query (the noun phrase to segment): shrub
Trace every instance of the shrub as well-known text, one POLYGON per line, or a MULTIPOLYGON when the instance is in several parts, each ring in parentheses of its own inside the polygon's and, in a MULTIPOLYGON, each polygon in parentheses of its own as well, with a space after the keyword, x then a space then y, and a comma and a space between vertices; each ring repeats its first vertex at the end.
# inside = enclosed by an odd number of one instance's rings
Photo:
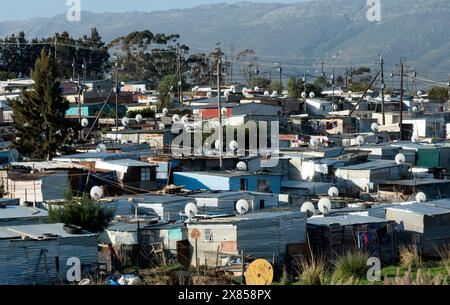
POLYGON ((399 252, 400 262, 401 266, 402 266, 409 269, 416 269, 421 267, 422 263, 422 259, 420 255, 419 251, 416 245, 401 245, 399 248, 399 252))
POLYGON ((308 285, 320 285, 324 284, 325 275, 326 271, 326 265, 325 260, 321 257, 317 258, 313 258, 309 259, 305 258, 302 258, 299 263, 299 269, 300 273, 299 280, 301 284, 308 285))
POLYGON ((367 262, 369 258, 369 254, 365 251, 352 251, 348 250, 343 255, 336 257, 338 258, 332 262, 335 267, 333 278, 338 279, 347 279, 352 277, 358 279, 360 279, 366 276, 368 269, 367 262))
POLYGON ((138 114, 142 115, 143 118, 154 118, 155 116, 155 112, 153 109, 149 108, 143 108, 145 109, 137 110, 131 110, 127 112, 126 117, 131 118, 135 118, 138 114))
POLYGON ((104 208, 94 202, 89 198, 84 198, 80 201, 74 200, 66 202, 62 207, 51 207, 49 210, 49 223, 60 223, 71 224, 79 226, 88 231, 93 233, 102 232, 113 218, 114 212, 110 209, 104 208))

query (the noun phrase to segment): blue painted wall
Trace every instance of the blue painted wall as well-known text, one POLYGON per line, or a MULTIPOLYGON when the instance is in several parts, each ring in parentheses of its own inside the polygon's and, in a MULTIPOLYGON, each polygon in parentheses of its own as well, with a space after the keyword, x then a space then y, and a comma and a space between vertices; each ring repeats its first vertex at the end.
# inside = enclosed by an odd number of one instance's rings
POLYGON ((257 179, 264 179, 269 181, 269 185, 273 193, 280 193, 281 180, 281 176, 273 175, 265 175, 261 174, 255 175, 246 175, 230 177, 226 177, 218 175, 216 176, 209 174, 186 172, 176 172, 174 175, 174 184, 178 186, 183 186, 190 190, 197 190, 202 189, 211 190, 234 191, 240 191, 241 179, 247 179, 248 183, 248 191, 257 191, 257 179))

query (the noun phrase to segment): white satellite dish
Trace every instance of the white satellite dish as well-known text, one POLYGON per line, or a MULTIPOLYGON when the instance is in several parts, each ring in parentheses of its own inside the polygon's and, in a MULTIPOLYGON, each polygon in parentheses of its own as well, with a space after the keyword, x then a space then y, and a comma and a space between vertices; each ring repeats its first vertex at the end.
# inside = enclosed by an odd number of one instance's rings
POLYGON ((277 91, 273 91, 271 95, 273 97, 278 95, 278 92, 277 91))
POLYGON ((164 130, 165 128, 165 124, 161 123, 160 123, 158 127, 160 130, 164 130))
POLYGON ((333 108, 336 112, 339 108, 339 105, 338 104, 335 104, 334 103, 333 108))
POLYGON ((395 161, 398 165, 403 164, 406 162, 406 158, 404 154, 400 153, 396 155, 395 160, 395 161))
POLYGON ((190 218, 192 218, 196 216, 198 212, 198 210, 196 204, 192 203, 189 203, 185 206, 184 210, 185 214, 190 218))
POLYGON ((220 140, 216 140, 214 143, 214 145, 215 149, 216 149, 220 150, 222 145, 221 146, 221 141, 220 140))
POLYGON ((427 197, 425 193, 421 192, 420 192, 418 193, 417 193, 415 197, 416 201, 420 203, 421 202, 425 202, 427 201, 427 197))
POLYGON ((304 202, 301 207, 301 212, 306 213, 308 218, 316 214, 316 210, 315 207, 312 202, 306 201, 308 202, 304 202))
POLYGON ((413 112, 417 112, 418 111, 418 107, 417 106, 413 106, 412 109, 413 112))
POLYGON ((411 138, 411 142, 416 143, 420 141, 420 139, 418 135, 413 135, 411 138))
POLYGON ((230 91, 225 91, 224 94, 224 95, 227 99, 230 95, 230 91))
POLYGON ((165 107, 162 111, 162 112, 165 117, 168 113, 168 109, 166 108, 165 107))
POLYGON ((417 91, 417 95, 420 96, 424 93, 421 91, 417 91))
POLYGON ((312 91, 309 95, 309 96, 311 99, 315 97, 315 93, 313 92, 312 91))
POLYGON ((97 200, 101 199, 103 196, 103 190, 102 188, 98 186, 93 186, 90 192, 90 195, 92 199, 97 200))
POLYGON ((365 141, 363 136, 357 136, 356 139, 356 145, 360 146, 364 144, 365 141))
POLYGON ((245 162, 241 161, 237 163, 236 168, 239 171, 247 171, 247 164, 245 162))
POLYGON ((189 121, 189 120, 188 116, 184 115, 181 119, 181 121, 183 124, 187 124, 189 121))
POLYGON ((319 200, 318 207, 320 212, 325 215, 326 214, 328 214, 331 210, 331 201, 327 198, 323 198, 319 200))
POLYGON ((265 91, 264 94, 264 96, 270 96, 270 92, 269 91, 265 91))
POLYGON ((137 123, 141 123, 143 120, 143 116, 141 114, 137 114, 135 118, 135 119, 137 123))
POLYGON ((315 137, 312 137, 310 140, 310 146, 314 147, 318 147, 319 145, 319 139, 315 137))
POLYGON ((81 121, 81 126, 85 128, 86 127, 89 125, 89 120, 87 118, 83 118, 81 121))
POLYGON ((259 87, 257 85, 255 88, 254 86, 254 91, 258 92, 259 91, 259 87))
POLYGON ((233 152, 237 151, 239 146, 237 141, 234 140, 229 143, 229 147, 233 152))
POLYGON ((212 97, 212 92, 208 91, 210 92, 207 92, 207 97, 210 98, 212 97))
POLYGON ((128 126, 130 121, 129 122, 129 118, 125 117, 123 118, 122 118, 121 122, 123 126, 127 127, 128 126))
POLYGON ((242 89, 242 94, 245 95, 248 93, 248 87, 247 89, 246 87, 242 89))
POLYGON ((379 127, 380 126, 376 123, 372 123, 371 128, 373 132, 377 132, 379 127))
POLYGON ((301 96, 304 100, 307 96, 307 93, 306 92, 303 92, 302 91, 301 96))
POLYGON ((197 86, 196 85, 193 89, 194 92, 198 92, 199 91, 199 87, 197 86))
POLYGON ((172 117, 172 122, 175 123, 176 123, 180 121, 180 116, 178 114, 174 114, 172 117))
POLYGON ((107 148, 105 144, 101 143, 99 144, 98 145, 96 149, 97 152, 102 153, 106 152, 107 150, 107 148))
POLYGON ((339 191, 337 187, 331 187, 330 189, 329 187, 328 194, 331 197, 338 197, 339 195, 339 191))
POLYGON ((228 109, 226 107, 222 107, 221 110, 222 115, 226 115, 228 113, 228 109))
POLYGON ((231 86, 230 89, 231 92, 236 93, 236 87, 235 86, 231 86))
POLYGON ((194 130, 193 127, 189 126, 186 126, 185 129, 186 132, 192 132, 194 130))
POLYGON ((243 215, 247 213, 249 209, 249 204, 247 200, 243 199, 240 199, 236 204, 236 210, 238 214, 243 215))

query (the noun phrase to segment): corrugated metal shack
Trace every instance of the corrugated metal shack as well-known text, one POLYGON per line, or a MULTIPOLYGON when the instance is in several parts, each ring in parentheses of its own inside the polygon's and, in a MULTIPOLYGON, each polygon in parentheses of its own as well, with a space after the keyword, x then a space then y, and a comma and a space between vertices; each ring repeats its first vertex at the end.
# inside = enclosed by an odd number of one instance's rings
POLYGON ((419 203, 401 206, 389 207, 386 210, 386 219, 394 221, 403 226, 404 232, 399 232, 399 239, 405 243, 412 243, 418 245, 421 250, 423 255, 428 256, 439 256, 439 250, 442 246, 450 244, 450 202, 448 199, 434 201, 424 204, 419 203))
POLYGON ((394 222, 374 217, 355 215, 343 215, 345 216, 317 217, 308 218, 307 223, 307 229, 309 240, 314 252, 330 257, 336 254, 342 253, 346 250, 351 249, 364 249, 379 258, 385 261, 391 261, 395 258, 394 239, 394 222))
POLYGON ((42 285, 66 282, 66 276, 68 269, 72 266, 67 266, 67 262, 69 258, 74 257, 80 259, 81 265, 88 266, 97 265, 97 234, 93 234, 86 231, 78 235, 70 234, 64 231, 63 224, 41 224, 35 225, 0 227, 0 285, 42 285))
POLYGON ((100 251, 100 262, 106 263, 107 269, 113 271, 118 268, 120 269, 125 266, 138 265, 143 266, 156 265, 172 258, 174 259, 177 255, 178 243, 183 240, 187 240, 187 230, 183 223, 172 223, 148 224, 144 222, 123 222, 119 221, 110 225, 99 237, 100 251), (162 249, 165 257, 158 256, 154 251, 158 249, 162 249))
POLYGON ((3 205, 0 201, 0 226, 13 226, 29 224, 36 224, 45 221, 48 217, 48 213, 46 210, 40 209, 33 207, 28 207, 17 205, 3 205))
POLYGON ((191 255, 191 264, 196 266, 198 259, 198 264, 202 265, 215 266, 221 262, 224 257, 241 255, 242 251, 246 257, 273 259, 279 261, 286 256, 288 245, 301 244, 306 244, 306 215, 298 211, 273 211, 269 212, 252 213, 238 216, 194 220, 187 224, 189 241, 192 250, 191 255))

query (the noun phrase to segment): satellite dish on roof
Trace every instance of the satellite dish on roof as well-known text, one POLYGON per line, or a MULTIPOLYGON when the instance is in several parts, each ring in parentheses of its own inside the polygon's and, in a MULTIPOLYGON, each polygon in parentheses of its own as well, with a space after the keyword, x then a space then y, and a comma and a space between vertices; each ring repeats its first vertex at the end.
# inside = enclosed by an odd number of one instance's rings
POLYGON ((264 94, 264 96, 270 96, 270 92, 269 91, 265 91, 264 94))
POLYGON ((421 91, 417 91, 417 95, 420 96, 424 93, 421 91))
POLYGON ((165 107, 162 111, 162 112, 165 117, 168 113, 168 109, 166 108, 165 107))
POLYGON ((273 97, 277 96, 278 94, 278 92, 277 91, 273 91, 271 95, 273 97))
POLYGON ((249 209, 249 204, 247 200, 243 199, 240 199, 236 204, 236 210, 238 214, 243 215, 247 213, 249 209))
POLYGON ((247 89, 246 87, 242 89, 242 94, 244 95, 248 94, 248 87, 247 89))
POLYGON ((194 92, 198 92, 199 90, 199 86, 195 86, 193 89, 194 92))
POLYGON ((325 215, 329 213, 331 210, 331 201, 327 198, 323 198, 319 200, 318 207, 320 212, 325 215))
POLYGON ((221 110, 222 115, 226 115, 228 111, 229 110, 225 107, 222 107, 221 110))
POLYGON ((359 146, 363 145, 365 141, 363 136, 357 136, 356 139, 356 144, 359 146))
POLYGON ((196 204, 192 203, 189 203, 185 206, 184 210, 185 214, 190 218, 192 218, 196 216, 198 212, 198 210, 196 204))
POLYGON ((403 164, 406 162, 406 158, 404 154, 400 153, 396 155, 395 160, 395 161, 398 165, 403 164))
POLYGON ((371 128, 373 132, 377 132, 379 127, 380 126, 376 123, 372 123, 371 128))
POLYGON ((236 88, 234 85, 230 87, 231 92, 236 93, 236 88))
POLYGON ((334 103, 333 108, 336 112, 339 108, 339 105, 338 104, 335 104, 334 103))
POLYGON ((319 145, 319 139, 315 137, 312 137, 310 140, 310 145, 313 147, 318 147, 319 145))
POLYGON ((419 136, 415 134, 415 136, 414 134, 411 138, 411 142, 416 143, 420 141, 420 140, 419 136))
POLYGON ((417 106, 413 106, 412 109, 413 112, 417 112, 418 111, 418 107, 417 106))
POLYGON ((316 214, 316 211, 315 207, 312 202, 306 201, 308 202, 304 202, 301 207, 301 212, 306 213, 308 218, 316 214))
POLYGON ((123 126, 127 127, 128 126, 130 121, 129 122, 129 118, 125 117, 121 119, 123 120, 121 121, 123 126))
POLYGON ((303 92, 302 91, 301 96, 304 100, 307 96, 307 93, 306 92, 303 92))
POLYGON ((172 122, 174 123, 178 123, 180 120, 180 116, 178 114, 174 114, 172 117, 172 122))
POLYGON ((230 91, 225 91, 224 94, 224 95, 227 99, 230 95, 230 91))
POLYGON ((99 143, 96 149, 97 152, 102 153, 106 152, 107 150, 107 148, 105 144, 104 143, 100 143, 100 145, 99 143))
POLYGON ((239 171, 247 171, 247 164, 245 162, 241 161, 237 163, 236 168, 239 171))
POLYGON ((181 122, 184 124, 187 124, 189 121, 189 119, 187 115, 185 115, 181 118, 181 122))
POLYGON ((214 143, 214 147, 219 150, 220 150, 222 145, 221 146, 221 141, 220 140, 216 140, 214 143))
POLYGON ((254 89, 254 91, 258 92, 260 88, 257 86, 255 86, 254 89))
POLYGON ((207 93, 207 97, 210 98, 212 97, 212 92, 210 91, 208 92, 207 93))
POLYGON ((309 96, 312 100, 315 96, 315 93, 313 92, 312 91, 309 95, 309 96))
POLYGON ((338 197, 339 195, 339 191, 337 187, 331 187, 330 189, 329 187, 328 194, 331 197, 338 197))
POLYGON ((81 126, 85 128, 86 127, 89 125, 89 120, 87 118, 83 118, 81 121, 81 126))
POLYGON ((141 114, 137 114, 135 118, 135 119, 137 123, 141 123, 143 120, 143 116, 141 114))
POLYGON ((165 128, 165 124, 164 123, 160 123, 158 126, 158 127, 160 130, 164 130, 165 128))
POLYGON ((417 202, 422 203, 420 202, 425 202, 427 201, 427 197, 425 193, 421 192, 420 192, 416 194, 415 198, 417 202))
POLYGON ((239 146, 237 141, 234 140, 229 143, 229 147, 233 152, 237 151, 239 146))
POLYGON ((103 190, 102 188, 98 186, 93 186, 90 192, 91 199, 98 200, 103 197, 103 190))

